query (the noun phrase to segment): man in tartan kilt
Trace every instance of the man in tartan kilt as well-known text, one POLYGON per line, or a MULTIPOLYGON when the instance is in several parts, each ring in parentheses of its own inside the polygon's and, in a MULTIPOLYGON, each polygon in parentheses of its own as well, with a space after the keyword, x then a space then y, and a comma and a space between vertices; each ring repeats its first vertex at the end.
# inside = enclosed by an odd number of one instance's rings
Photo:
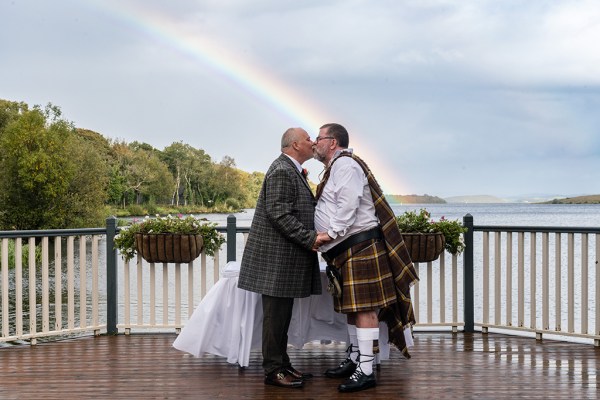
POLYGON ((352 392, 374 387, 376 382, 373 366, 374 354, 373 341, 379 338, 379 321, 385 321, 388 326, 390 341, 408 358, 408 342, 413 343, 409 328, 415 322, 410 295, 410 286, 418 280, 416 272, 395 221, 394 215, 379 186, 367 165, 348 148, 349 136, 345 128, 338 124, 323 124, 313 145, 314 157, 326 165, 323 178, 317 189, 317 205, 315 211, 315 229, 319 232, 327 232, 332 239, 319 248, 330 269, 341 278, 339 293, 334 295, 335 311, 347 314, 350 342, 348 358, 337 367, 326 370, 326 376, 334 378, 349 378, 337 388, 342 392, 352 392))

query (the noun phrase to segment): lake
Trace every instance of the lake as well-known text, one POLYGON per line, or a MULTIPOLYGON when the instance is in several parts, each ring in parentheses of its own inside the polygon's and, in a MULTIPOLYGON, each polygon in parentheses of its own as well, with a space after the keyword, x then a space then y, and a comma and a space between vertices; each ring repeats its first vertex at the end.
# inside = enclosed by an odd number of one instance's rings
MULTIPOLYGON (((454 203, 450 204, 425 204, 393 205, 392 208, 397 216, 409 210, 419 210, 425 207, 431 214, 433 219, 437 220, 443 216, 447 219, 461 219, 467 214, 471 214, 474 218, 474 225, 538 226, 549 226, 600 227, 600 204, 584 204, 580 205, 554 204, 501 203, 497 204, 471 204, 454 203)), ((235 213, 239 226, 249 227, 254 213, 254 209, 247 209, 240 213, 235 213)), ((227 219, 227 214, 197 214, 200 216, 224 226, 227 219)))

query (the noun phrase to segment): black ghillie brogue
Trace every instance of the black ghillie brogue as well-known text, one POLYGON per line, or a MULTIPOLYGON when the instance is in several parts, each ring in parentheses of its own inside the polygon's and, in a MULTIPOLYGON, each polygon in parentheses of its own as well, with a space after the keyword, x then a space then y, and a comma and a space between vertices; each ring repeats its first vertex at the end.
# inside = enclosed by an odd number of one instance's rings
POLYGON ((369 375, 364 374, 359 367, 352 375, 350 378, 340 385, 339 384, 338 390, 341 392, 354 392, 363 390, 371 388, 376 386, 375 374, 373 373, 369 375))
POLYGON ((340 363, 338 367, 328 369, 325 371, 325 375, 330 378, 347 378, 351 376, 355 372, 357 365, 349 357, 340 363))
POLYGON ((358 361, 360 354, 359 349, 355 349, 351 343, 346 350, 348 356, 345 360, 340 363, 338 367, 327 369, 325 372, 325 376, 332 378, 347 378, 351 376, 355 371, 358 363, 353 362, 350 356, 353 352, 358 354, 356 358, 358 361))

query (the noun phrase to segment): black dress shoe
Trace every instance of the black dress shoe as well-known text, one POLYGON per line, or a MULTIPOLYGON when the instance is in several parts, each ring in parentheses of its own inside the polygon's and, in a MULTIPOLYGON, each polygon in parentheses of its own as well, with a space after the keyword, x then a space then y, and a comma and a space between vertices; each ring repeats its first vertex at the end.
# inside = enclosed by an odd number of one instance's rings
POLYGON ((290 374, 284 369, 275 371, 265 376, 264 384, 267 384, 287 388, 299 388, 303 387, 304 383, 301 379, 296 378, 290 374))
POLYGON ((328 369, 324 372, 326 376, 332 378, 347 378, 351 376, 355 371, 357 367, 357 364, 353 362, 350 358, 343 360, 338 367, 328 369))
POLYGON ((376 386, 376 381, 374 373, 369 375, 365 375, 359 368, 349 379, 340 385, 339 384, 338 390, 341 392, 354 392, 364 390, 376 386))
POLYGON ((305 380, 303 381, 308 380, 312 378, 314 374, 308 373, 304 373, 297 370, 290 365, 291 366, 289 366, 285 368, 288 374, 289 374, 295 378, 298 379, 305 380))

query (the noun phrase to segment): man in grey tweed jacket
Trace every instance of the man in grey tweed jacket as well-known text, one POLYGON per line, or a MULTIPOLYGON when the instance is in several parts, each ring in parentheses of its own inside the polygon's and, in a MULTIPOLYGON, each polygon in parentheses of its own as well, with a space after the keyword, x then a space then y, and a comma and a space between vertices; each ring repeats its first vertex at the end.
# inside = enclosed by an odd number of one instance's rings
POLYGON ((257 203, 254 216, 242 259, 238 287, 243 289, 261 294, 264 315, 262 341, 263 365, 265 373, 265 383, 283 387, 301 387, 311 375, 302 373, 293 368, 287 353, 288 330, 291 319, 294 299, 321 293, 320 272, 316 250, 328 237, 326 233, 318 234, 314 229, 314 209, 316 201, 300 166, 313 156, 311 139, 303 128, 290 128, 283 135, 281 143, 282 154, 272 163, 266 174, 257 203))

